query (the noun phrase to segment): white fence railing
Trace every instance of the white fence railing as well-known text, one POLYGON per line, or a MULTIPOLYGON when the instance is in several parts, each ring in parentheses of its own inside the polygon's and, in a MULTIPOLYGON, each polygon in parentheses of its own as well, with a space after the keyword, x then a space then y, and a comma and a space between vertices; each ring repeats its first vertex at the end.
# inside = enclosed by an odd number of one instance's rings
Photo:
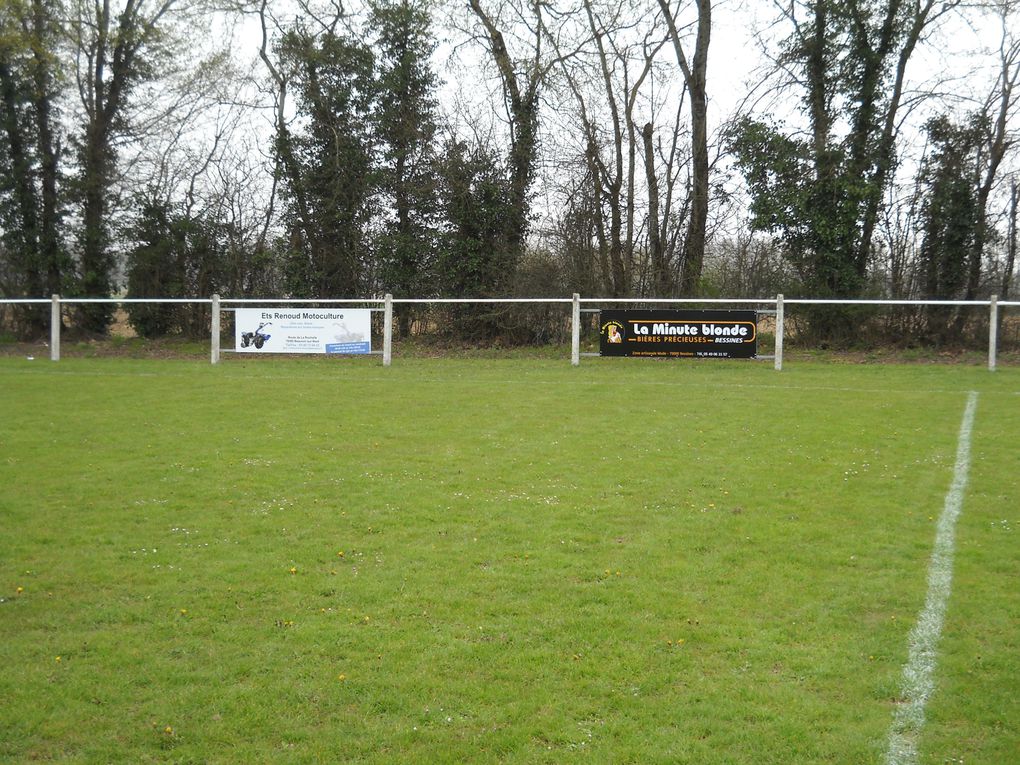
POLYGON ((218 294, 207 298, 63 298, 56 294, 49 298, 0 298, 0 305, 37 304, 51 304, 50 359, 57 362, 60 358, 60 348, 63 306, 85 304, 190 304, 211 306, 210 338, 210 359, 213 364, 220 362, 221 314, 226 306, 251 304, 268 305, 381 305, 384 313, 382 364, 389 367, 392 362, 393 306, 397 304, 571 304, 571 364, 577 366, 580 362, 581 304, 728 305, 772 306, 775 313, 775 340, 774 369, 782 370, 783 360, 784 308, 789 305, 948 306, 989 308, 988 370, 996 369, 998 318, 999 307, 1020 307, 1020 301, 1001 301, 994 295, 988 300, 891 300, 787 298, 780 294, 773 298, 582 298, 577 292, 570 298, 394 298, 389 293, 382 298, 271 299, 261 298, 221 298, 218 294))

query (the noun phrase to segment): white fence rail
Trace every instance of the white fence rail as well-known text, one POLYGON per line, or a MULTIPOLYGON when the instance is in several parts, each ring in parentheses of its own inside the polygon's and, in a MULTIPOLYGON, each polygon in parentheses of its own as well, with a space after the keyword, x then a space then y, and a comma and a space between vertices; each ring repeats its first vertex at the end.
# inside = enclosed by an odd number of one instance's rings
POLYGON ((781 293, 773 298, 585 298, 576 293, 570 298, 394 298, 389 293, 382 298, 267 299, 261 298, 221 298, 218 294, 207 298, 63 298, 56 294, 49 298, 0 298, 0 305, 51 305, 50 359, 57 362, 60 358, 60 348, 63 306, 85 304, 190 304, 211 306, 210 347, 211 364, 220 362, 221 312, 231 305, 381 305, 384 313, 382 364, 389 367, 392 361, 393 306, 399 304, 571 304, 571 364, 577 366, 580 362, 581 304, 600 305, 651 304, 656 305, 751 305, 775 307, 775 341, 774 368, 781 371, 783 362, 784 324, 785 306, 792 305, 918 306, 983 306, 989 308, 988 370, 996 369, 998 318, 999 307, 1020 307, 1020 301, 1001 301, 994 295, 988 300, 893 300, 786 298, 781 293))

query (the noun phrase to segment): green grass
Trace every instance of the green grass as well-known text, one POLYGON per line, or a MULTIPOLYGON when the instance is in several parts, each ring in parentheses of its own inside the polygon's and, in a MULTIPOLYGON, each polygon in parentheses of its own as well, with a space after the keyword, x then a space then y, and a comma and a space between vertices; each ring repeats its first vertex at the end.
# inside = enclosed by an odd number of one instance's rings
POLYGON ((1020 373, 1012 368, 795 364, 780 374, 759 363, 667 363, 586 359, 580 368, 548 360, 396 359, 390 370, 369 359, 229 359, 218 367, 186 361, 0 359, 0 759, 105 762, 349 762, 881 763, 913 622, 923 605, 935 524, 950 482, 966 391, 980 390, 970 486, 957 534, 957 567, 922 753, 922 762, 1009 763, 1020 749, 1017 502, 1020 373))

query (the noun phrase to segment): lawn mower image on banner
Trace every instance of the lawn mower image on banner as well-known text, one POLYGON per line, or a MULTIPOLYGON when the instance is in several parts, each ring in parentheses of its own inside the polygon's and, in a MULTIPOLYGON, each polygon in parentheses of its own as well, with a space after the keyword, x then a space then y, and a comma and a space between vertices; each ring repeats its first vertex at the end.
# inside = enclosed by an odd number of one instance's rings
POLYGON ((256 349, 262 349, 265 342, 269 340, 270 335, 262 332, 263 328, 270 325, 272 322, 265 322, 260 324, 254 332, 246 332, 242 333, 240 343, 243 349, 253 344, 256 349))

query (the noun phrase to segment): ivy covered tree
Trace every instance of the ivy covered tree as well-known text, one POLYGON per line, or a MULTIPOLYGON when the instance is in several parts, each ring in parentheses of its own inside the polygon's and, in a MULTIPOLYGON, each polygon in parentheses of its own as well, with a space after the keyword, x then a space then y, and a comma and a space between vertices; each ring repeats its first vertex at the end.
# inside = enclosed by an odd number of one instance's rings
MULTIPOLYGON (((0 233, 0 294, 42 296, 61 292, 73 277, 70 259, 60 235, 65 205, 59 167, 61 145, 60 113, 57 106, 60 84, 60 67, 55 52, 60 31, 58 21, 60 4, 41 0, 9 0, 0 5, 0 233)), ((49 321, 46 312, 31 308, 20 310, 18 330, 27 336, 43 334, 49 321)))
MULTIPOLYGON (((180 234, 172 219, 172 214, 168 206, 150 202, 144 206, 134 229, 131 234, 136 243, 128 254, 127 262, 128 294, 131 298, 162 297, 168 295, 184 295, 184 285, 178 267, 178 253, 181 248, 180 234)), ((172 333, 175 327, 175 307, 170 304, 155 304, 140 303, 128 305, 129 321, 141 337, 156 337, 172 333)))
MULTIPOLYGON (((450 142, 445 148, 440 166, 442 202, 445 226, 439 241, 437 269, 440 295, 454 297, 470 296, 493 297, 508 294, 514 273, 512 253, 516 247, 514 202, 498 157, 481 146, 470 146, 463 142, 450 142)), ((476 306, 449 311, 458 332, 466 337, 498 334, 491 313, 476 306)))
MULTIPOLYGON (((801 107, 807 131, 785 130, 761 120, 745 119, 733 128, 731 146, 751 189, 753 226, 779 236, 804 282, 805 291, 821 297, 856 297, 865 290, 883 198, 895 169, 897 134, 908 64, 920 40, 933 24, 960 4, 957 0, 937 4, 934 0, 883 2, 876 0, 802 0, 782 7, 781 14, 791 30, 778 53, 778 68, 789 75, 790 85, 801 89, 801 107)), ((818 335, 834 338, 853 330, 849 315, 826 310, 812 316, 812 324, 818 335)))
MULTIPOLYGON (((385 0, 373 6, 369 25, 376 35, 375 51, 378 58, 376 84, 378 99, 374 124, 379 148, 379 188, 386 210, 381 233, 376 242, 380 285, 386 291, 399 296, 426 295, 433 291, 432 276, 436 245, 438 207, 435 142, 437 130, 435 92, 438 83, 428 61, 435 46, 427 7, 402 0, 385 0)), ((411 314, 405 310, 398 313, 398 326, 401 336, 409 335, 411 314)))
MULTIPOLYGON (((136 243, 128 252, 126 261, 128 296, 134 298, 158 298, 170 295, 209 295, 219 291, 224 282, 230 259, 229 233, 223 224, 204 215, 190 215, 186 209, 177 209, 171 204, 150 199, 144 202, 138 219, 127 235, 136 243)), ((208 334, 208 312, 185 304, 134 303, 128 306, 129 321, 141 337, 155 337, 174 334, 196 337, 208 334)))
POLYGON ((538 161, 541 93, 549 73, 561 60, 561 56, 543 46, 543 32, 548 15, 555 15, 555 10, 545 3, 516 0, 499 0, 488 7, 480 0, 469 0, 468 5, 480 25, 478 38, 487 50, 498 73, 502 88, 503 101, 509 123, 509 144, 506 165, 507 217, 505 224, 507 268, 512 270, 523 256, 530 225, 531 207, 531 193, 538 161))
MULTIPOLYGON (((977 116, 962 124, 954 124, 947 116, 938 116, 925 125, 931 148, 923 163, 921 173, 922 194, 921 221, 924 234, 919 254, 924 296, 930 299, 960 299, 965 297, 973 254, 979 245, 983 215, 975 182, 978 172, 978 156, 988 121, 977 116)), ((938 307, 929 307, 927 314, 928 331, 933 340, 944 341, 961 328, 955 318, 959 312, 948 312, 938 307)))
POLYGON ((312 32, 301 22, 284 34, 278 48, 282 67, 293 93, 301 127, 297 131, 281 121, 278 125, 276 148, 281 167, 288 206, 286 217, 291 249, 284 265, 290 293, 300 297, 358 295, 370 287, 369 225, 371 221, 373 197, 378 181, 373 159, 372 113, 375 100, 374 58, 367 44, 342 30, 338 19, 324 30, 312 32))
POLYGON ((818 171, 819 158, 810 140, 787 136, 775 127, 762 122, 746 119, 737 126, 732 144, 739 166, 745 176, 751 195, 752 227, 777 235, 783 243, 786 256, 793 266, 807 293, 832 296, 856 296, 863 284, 864 273, 851 255, 861 184, 848 176, 838 149, 828 150, 823 162, 828 169, 823 174, 818 171))

